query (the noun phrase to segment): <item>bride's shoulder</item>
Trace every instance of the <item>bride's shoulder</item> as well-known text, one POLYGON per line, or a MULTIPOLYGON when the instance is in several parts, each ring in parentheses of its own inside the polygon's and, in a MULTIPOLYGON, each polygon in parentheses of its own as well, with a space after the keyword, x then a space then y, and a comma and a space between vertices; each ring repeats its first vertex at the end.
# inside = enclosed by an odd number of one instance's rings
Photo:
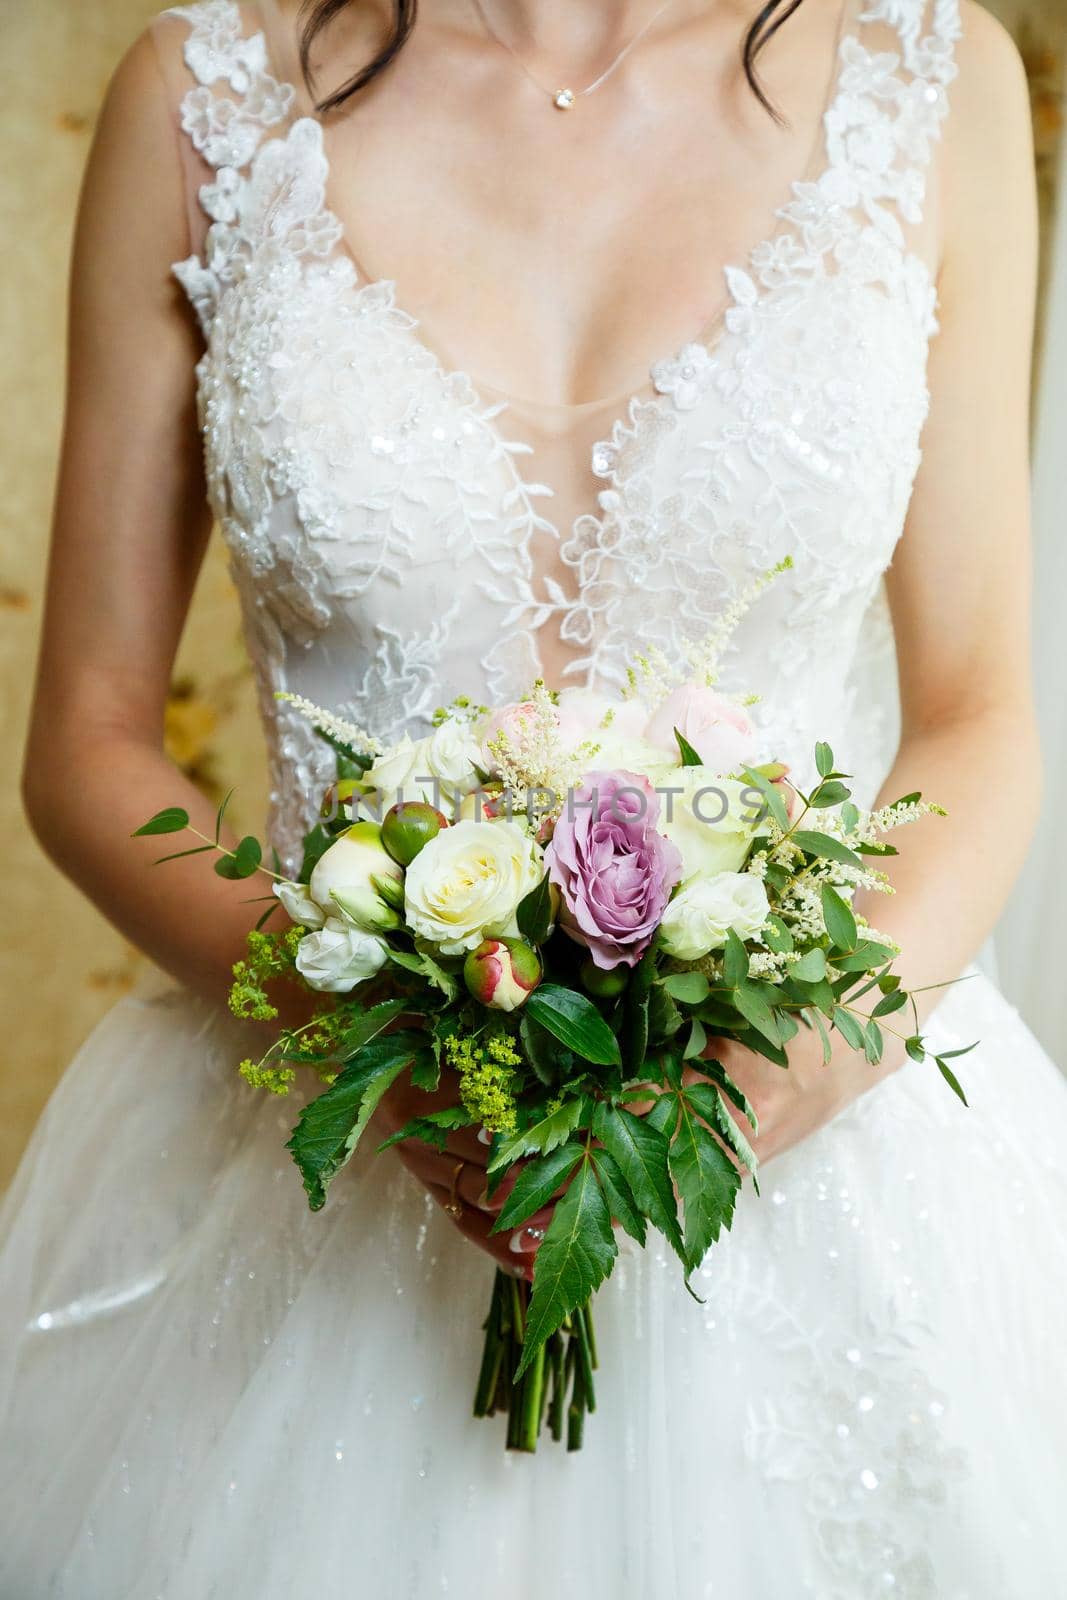
POLYGON ((1029 115, 1029 94, 1025 69, 1018 46, 1005 25, 977 0, 959 0, 960 35, 955 47, 958 75, 952 86, 953 121, 967 125, 980 124, 993 134, 997 132, 998 120, 1007 117, 1017 123, 1022 109, 1029 115))
POLYGON ((977 207, 1012 209, 1034 185, 1033 134, 1028 80, 1018 46, 1004 25, 975 0, 960 0, 960 36, 956 43, 956 77, 949 87, 950 114, 945 132, 945 192, 947 204, 962 213, 977 207))

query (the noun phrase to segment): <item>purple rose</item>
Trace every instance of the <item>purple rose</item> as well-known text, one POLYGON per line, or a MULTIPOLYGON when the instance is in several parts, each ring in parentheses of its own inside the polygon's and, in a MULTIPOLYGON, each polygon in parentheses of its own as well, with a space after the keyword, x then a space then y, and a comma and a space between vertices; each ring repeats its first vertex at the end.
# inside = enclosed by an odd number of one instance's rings
POLYGON ((672 890, 682 877, 682 859, 676 846, 657 830, 659 798, 646 777, 624 771, 590 773, 580 789, 570 795, 545 853, 551 881, 562 891, 560 926, 575 940, 588 948, 596 966, 606 970, 621 964, 635 965, 647 948, 661 920, 672 890))

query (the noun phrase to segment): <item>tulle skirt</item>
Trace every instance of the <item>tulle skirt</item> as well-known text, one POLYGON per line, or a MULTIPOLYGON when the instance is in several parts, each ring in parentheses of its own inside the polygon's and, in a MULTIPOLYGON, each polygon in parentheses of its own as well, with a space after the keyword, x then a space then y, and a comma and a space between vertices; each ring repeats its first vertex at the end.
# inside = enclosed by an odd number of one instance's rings
POLYGON ((4 1600, 306 1600, 356 1594, 379 1600, 573 1600, 800 1600, 1049 1600, 1065 1591, 1067 1236, 1067 1086, 998 991, 980 977, 950 992, 930 1029, 942 1048, 983 1040, 960 1064, 972 1107, 965 1111, 930 1066, 910 1064, 801 1147, 765 1168, 762 1200, 746 1189, 733 1230, 693 1280, 703 1305, 685 1293, 676 1261, 654 1242, 644 1254, 625 1239, 618 1269, 598 1298, 599 1405, 577 1455, 545 1443, 535 1457, 504 1455, 502 1425, 469 1415, 493 1266, 455 1231, 391 1155, 360 1154, 314 1217, 283 1146, 296 1107, 248 1091, 234 1072, 245 1042, 229 1017, 164 984, 119 1004, 87 1042, 54 1096, 5 1206, 0 1249, 0 1592, 4 1600))

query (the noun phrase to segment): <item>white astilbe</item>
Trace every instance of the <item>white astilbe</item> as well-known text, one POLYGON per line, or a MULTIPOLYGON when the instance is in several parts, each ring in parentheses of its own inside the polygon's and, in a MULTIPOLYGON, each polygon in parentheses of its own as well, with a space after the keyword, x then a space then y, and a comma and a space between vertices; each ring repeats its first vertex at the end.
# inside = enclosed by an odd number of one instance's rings
POLYGON ((793 560, 787 555, 783 560, 757 578, 729 604, 715 625, 700 643, 687 642, 683 643, 683 652, 689 664, 691 676, 709 686, 716 684, 722 655, 741 622, 759 597, 783 572, 793 569, 793 560))
POLYGON ((375 737, 354 723, 314 703, 302 696, 286 691, 276 691, 275 698, 290 704, 316 728, 360 752, 377 755, 382 753, 383 747, 375 737))
POLYGON ((513 811, 528 807, 542 818, 553 819, 559 815, 569 790, 578 785, 597 746, 586 741, 573 750, 565 747, 560 739, 558 717, 552 697, 542 680, 537 680, 528 698, 533 712, 511 728, 512 732, 501 730, 490 739, 487 747, 513 811))

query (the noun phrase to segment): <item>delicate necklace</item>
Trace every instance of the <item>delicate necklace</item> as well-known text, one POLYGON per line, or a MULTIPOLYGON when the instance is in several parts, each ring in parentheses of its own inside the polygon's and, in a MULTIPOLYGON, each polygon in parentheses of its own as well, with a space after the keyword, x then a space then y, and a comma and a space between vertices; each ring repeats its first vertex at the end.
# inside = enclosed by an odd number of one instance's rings
POLYGON ((485 11, 482 0, 472 0, 488 36, 508 51, 514 58, 523 72, 542 94, 547 94, 556 108, 563 111, 571 109, 578 98, 591 95, 613 75, 625 59, 674 1, 665 0, 648 21, 626 44, 602 74, 584 88, 577 90, 565 87, 550 91, 533 75, 520 55, 508 41, 502 38, 493 27, 485 11))

